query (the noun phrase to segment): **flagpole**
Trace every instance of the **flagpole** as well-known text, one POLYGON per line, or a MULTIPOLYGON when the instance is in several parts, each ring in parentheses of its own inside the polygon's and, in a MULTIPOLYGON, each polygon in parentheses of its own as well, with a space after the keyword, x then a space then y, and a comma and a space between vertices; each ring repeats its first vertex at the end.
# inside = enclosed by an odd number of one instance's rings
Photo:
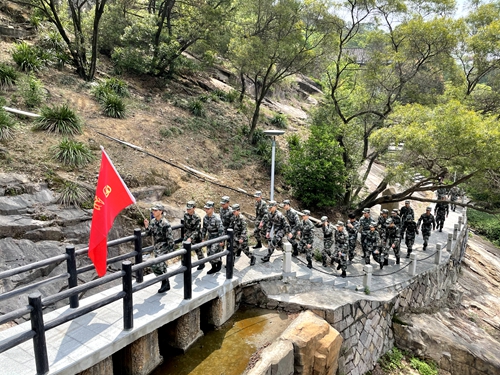
POLYGON ((143 218, 145 221, 146 219, 146 218, 139 207, 138 207, 137 203, 134 203, 134 206, 139 212, 143 218))

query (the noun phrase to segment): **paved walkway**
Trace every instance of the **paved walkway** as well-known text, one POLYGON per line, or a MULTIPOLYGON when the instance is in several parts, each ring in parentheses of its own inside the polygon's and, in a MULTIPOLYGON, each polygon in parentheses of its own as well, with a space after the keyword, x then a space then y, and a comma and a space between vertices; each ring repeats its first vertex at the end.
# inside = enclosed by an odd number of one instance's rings
MULTIPOLYGON (((134 293, 134 329, 123 332, 122 305, 121 300, 46 332, 49 360, 50 374, 74 374, 82 371, 99 362, 139 338, 178 318, 193 309, 225 293, 238 285, 259 281, 280 279, 282 275, 283 252, 277 251, 268 263, 261 263, 259 258, 255 267, 249 267, 249 260, 244 254, 236 260, 233 280, 226 280, 224 271, 212 276, 205 274, 209 267, 202 271, 193 270, 193 298, 188 301, 183 300, 182 274, 171 278, 172 289, 166 294, 157 294, 158 284, 134 293)), ((395 265, 394 255, 390 254, 389 265, 382 270, 374 269, 370 297, 363 294, 363 265, 359 253, 347 270, 348 278, 339 278, 340 271, 323 267, 316 261, 312 270, 308 269, 303 258, 292 259, 292 272, 296 275, 288 278, 288 289, 282 285, 276 288, 274 299, 309 305, 335 307, 360 298, 377 298, 384 299, 409 282, 411 278, 408 272, 405 244, 401 244, 402 256, 400 265, 395 265), (294 279, 307 281, 307 293, 301 293, 294 285, 294 279)), ((32 339, 10 350, 0 354, 1 374, 10 375, 34 375, 36 371, 32 339)), ((434 256, 422 261, 435 252, 435 243, 441 243, 446 249, 447 233, 452 233, 461 210, 456 213, 451 212, 447 219, 442 233, 436 231, 432 233, 427 251, 422 251, 422 236, 417 236, 414 251, 417 256, 417 274, 434 267, 434 256)), ((30 329, 30 323, 26 322, 10 329, 0 332, 0 340, 30 329)), ((80 306, 85 306, 99 299, 103 295, 111 295, 122 289, 121 285, 104 292, 81 300, 80 306)), ((72 311, 68 306, 43 315, 45 323, 72 311)), ((254 252, 259 256, 265 256, 267 249, 260 249, 254 252)), ((450 254, 443 250, 443 263, 449 259, 450 254)), ((144 278, 148 279, 155 276, 149 275, 144 278)))

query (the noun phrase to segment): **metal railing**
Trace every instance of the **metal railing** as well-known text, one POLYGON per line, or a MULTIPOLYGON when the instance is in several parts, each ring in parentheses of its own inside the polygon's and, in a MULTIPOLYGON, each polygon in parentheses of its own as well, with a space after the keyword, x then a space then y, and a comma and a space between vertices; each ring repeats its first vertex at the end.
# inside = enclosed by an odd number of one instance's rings
MULTIPOLYGON (((124 237, 108 242, 108 247, 134 241, 134 251, 108 259, 107 264, 122 261, 122 270, 78 286, 77 275, 94 269, 93 265, 76 268, 76 256, 88 254, 88 247, 83 249, 75 250, 74 246, 68 246, 65 254, 5 271, 0 272, 0 279, 2 279, 49 265, 66 261, 67 265, 67 272, 0 295, 0 302, 52 282, 63 279, 68 279, 68 289, 64 291, 42 298, 41 292, 37 291, 28 296, 28 305, 0 317, 0 325, 30 314, 31 329, 0 341, 0 354, 33 338, 36 369, 38 375, 49 373, 49 368, 45 332, 81 316, 121 299, 123 300, 123 330, 129 330, 133 329, 133 294, 154 284, 181 273, 183 274, 184 300, 192 299, 192 268, 197 266, 226 256, 226 279, 232 279, 234 266, 233 241, 233 231, 229 228, 226 235, 194 245, 184 242, 181 249, 144 261, 142 255, 153 250, 152 246, 142 248, 142 238, 144 234, 140 229, 136 229, 133 236, 124 237), (79 300, 78 295, 96 287, 110 283, 122 278, 122 290, 112 295, 109 295, 83 307, 79 307, 79 300), (165 262, 179 256, 183 257, 181 267, 146 281, 143 277, 144 269, 158 263, 165 262), (69 299, 69 307, 75 310, 44 323, 43 308, 67 298, 69 299), (228 244, 227 249, 194 262, 191 261, 191 250, 227 240, 228 244), (134 264, 126 259, 134 257, 134 264), (133 274, 135 274, 136 284, 133 286, 133 274)), ((184 235, 184 225, 171 226, 173 230, 181 228, 181 237, 174 242, 181 243, 184 235)))

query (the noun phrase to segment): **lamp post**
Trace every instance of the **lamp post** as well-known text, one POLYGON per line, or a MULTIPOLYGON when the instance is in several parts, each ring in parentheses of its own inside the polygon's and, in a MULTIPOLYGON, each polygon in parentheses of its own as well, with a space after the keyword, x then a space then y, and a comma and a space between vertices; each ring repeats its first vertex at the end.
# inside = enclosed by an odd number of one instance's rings
POLYGON ((271 179, 270 196, 270 200, 274 200, 274 184, 275 162, 275 148, 276 140, 275 142, 276 137, 285 133, 285 131, 281 130, 265 130, 264 133, 268 136, 272 137, 272 151, 271 172, 271 179))

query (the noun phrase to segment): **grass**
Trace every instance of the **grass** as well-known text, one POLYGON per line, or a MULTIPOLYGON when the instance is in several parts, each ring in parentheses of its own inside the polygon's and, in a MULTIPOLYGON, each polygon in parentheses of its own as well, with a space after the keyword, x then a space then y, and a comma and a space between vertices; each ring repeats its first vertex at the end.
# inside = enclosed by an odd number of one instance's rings
POLYGON ((404 358, 404 353, 396 347, 391 348, 385 355, 380 358, 379 362, 381 366, 384 370, 389 371, 400 369, 404 367, 402 361, 404 358))
POLYGON ((114 118, 126 118, 126 109, 125 104, 122 98, 118 95, 114 93, 108 93, 104 98, 101 103, 103 109, 106 116, 114 118))
POLYGON ((69 108, 67 104, 63 104, 62 106, 58 106, 50 107, 46 106, 41 109, 41 117, 37 119, 34 129, 37 130, 41 130, 53 133, 58 133, 64 135, 74 135, 82 133, 82 126, 81 121, 74 111, 69 108))
POLYGON ((203 117, 205 114, 204 103, 199 99, 193 99, 188 102, 188 108, 190 112, 194 115, 198 117, 203 117))
POLYGON ((7 141, 12 139, 13 138, 13 134, 16 123, 14 119, 2 108, 0 106, 0 142, 3 141, 7 141))
POLYGON ((279 129, 286 129, 287 127, 287 116, 283 114, 277 114, 271 118, 270 123, 275 127, 279 129))
POLYGON ((65 138, 58 145, 53 148, 54 154, 54 159, 62 163, 67 166, 74 167, 81 167, 86 165, 94 160, 94 156, 91 151, 89 147, 82 143, 77 141, 65 138))
POLYGON ((11 87, 15 85, 16 81, 18 78, 18 74, 14 67, 7 65, 3 63, 0 63, 0 89, 3 89, 11 87))
POLYGON ((410 364, 412 368, 416 369, 419 373, 421 375, 437 375, 438 371, 437 367, 434 362, 430 361, 431 362, 427 362, 415 357, 414 357, 410 359, 410 364))
POLYGON ((44 88, 42 82, 38 79, 32 74, 29 74, 21 79, 19 83, 19 91, 20 95, 23 99, 25 104, 28 108, 35 108, 40 106, 45 99, 45 93, 44 88))
POLYGON ((43 67, 44 63, 40 55, 40 51, 35 47, 31 46, 23 41, 15 45, 12 52, 12 57, 13 59, 22 71, 38 71, 43 67))
POLYGON ((478 234, 485 236, 486 238, 497 246, 500 246, 500 215, 494 215, 478 211, 472 209, 468 209, 467 214, 468 224, 476 230, 478 234))
POLYGON ((87 189, 84 188, 73 182, 65 181, 59 189, 60 195, 57 202, 65 206, 72 206, 80 207, 86 205, 91 200, 91 196, 87 189))

